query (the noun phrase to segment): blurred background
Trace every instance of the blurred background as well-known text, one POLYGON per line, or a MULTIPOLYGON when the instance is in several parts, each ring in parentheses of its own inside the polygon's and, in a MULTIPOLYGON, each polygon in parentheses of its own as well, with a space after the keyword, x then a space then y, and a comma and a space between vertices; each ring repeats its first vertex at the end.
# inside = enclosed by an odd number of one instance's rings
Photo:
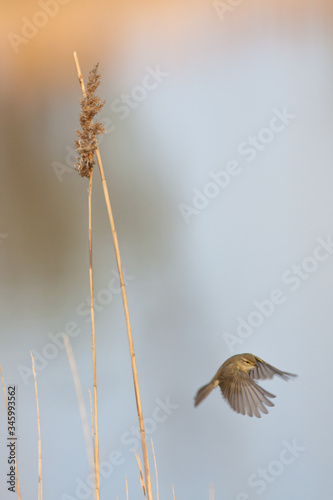
MULTIPOLYGON (((44 496, 50 500, 93 499, 87 479, 89 471, 81 422, 72 376, 60 336, 65 330, 70 336, 89 415, 89 391, 92 387, 91 335, 88 314, 89 295, 87 214, 87 182, 73 170, 75 129, 79 128, 80 90, 72 52, 77 51, 84 79, 98 61, 103 78, 98 94, 106 103, 101 115, 107 131, 100 146, 115 219, 126 280, 149 448, 153 437, 159 477, 160 498, 172 499, 172 483, 178 500, 208 499, 211 484, 217 499, 330 499, 332 488, 331 384, 333 251, 332 96, 332 4, 327 1, 203 1, 134 1, 22 0, 1 5, 1 122, 0 249, 1 337, 0 360, 6 385, 17 385, 17 452, 22 498, 36 498, 38 485, 37 425, 35 397, 29 350, 35 354, 41 422, 44 496), (230 355, 250 351, 282 370, 298 373, 298 379, 287 384, 279 379, 260 383, 277 396, 275 408, 258 420, 233 413, 216 389, 200 407, 193 409, 193 397, 230 355)), ((128 345, 112 241, 98 170, 94 175, 93 216, 100 449, 102 467, 101 498, 126 499, 125 475, 129 485, 129 499, 143 498, 133 448, 138 447, 136 410, 128 345)), ((5 399, 0 397, 0 498, 13 498, 7 488, 8 456, 5 399)))

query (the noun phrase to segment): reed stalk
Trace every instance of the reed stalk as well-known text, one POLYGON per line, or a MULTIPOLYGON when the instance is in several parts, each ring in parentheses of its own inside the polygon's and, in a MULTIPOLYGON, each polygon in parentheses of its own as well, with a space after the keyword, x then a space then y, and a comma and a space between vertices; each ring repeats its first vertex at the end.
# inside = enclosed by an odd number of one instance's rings
MULTIPOLYGON (((90 153, 95 153, 98 165, 110 224, 114 246, 117 265, 119 275, 121 292, 128 338, 136 402, 140 431, 143 459, 148 500, 153 500, 151 482, 147 445, 143 417, 135 353, 128 304, 118 241, 110 199, 101 158, 96 138, 97 133, 101 133, 102 125, 97 123, 94 126, 96 129, 95 133, 92 125, 90 129, 92 137, 91 143, 93 147, 88 152, 88 148, 82 147, 82 137, 84 140, 84 134, 80 136, 77 142, 77 148, 78 152, 83 151, 79 160, 78 169, 81 175, 89 178, 89 182, 91 182, 91 174, 94 160, 90 153)), ((83 96, 84 99, 87 95, 78 59, 76 52, 74 52, 74 57, 77 69, 78 76, 83 96)), ((91 100, 96 107, 102 106, 98 98, 91 96, 91 100)), ((94 90, 98 87, 99 81, 95 72, 96 79, 93 86, 94 90)))
POLYGON ((32 369, 34 381, 36 398, 37 423, 38 431, 38 500, 43 500, 43 487, 42 470, 42 466, 41 443, 40 421, 39 408, 39 403, 38 394, 37 383, 34 358, 32 352, 30 351, 32 362, 32 369))

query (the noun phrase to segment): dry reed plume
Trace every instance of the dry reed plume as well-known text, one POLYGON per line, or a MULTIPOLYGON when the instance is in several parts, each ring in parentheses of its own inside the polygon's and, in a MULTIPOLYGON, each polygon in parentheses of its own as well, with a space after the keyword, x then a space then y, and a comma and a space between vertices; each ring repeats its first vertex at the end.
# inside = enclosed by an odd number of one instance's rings
POLYGON ((93 359, 94 383, 94 412, 95 438, 94 442, 95 452, 96 486, 96 499, 99 500, 99 475, 97 405, 96 356, 95 343, 94 310, 93 280, 92 267, 92 239, 91 216, 92 175, 95 162, 95 154, 97 159, 113 240, 118 270, 128 338, 138 418, 139 422, 145 477, 145 485, 143 481, 143 474, 141 479, 143 492, 149 500, 153 500, 147 447, 142 410, 135 353, 128 306, 127 297, 117 235, 105 176, 96 136, 105 130, 101 123, 93 121, 98 112, 102 109, 104 103, 94 94, 100 82, 100 76, 97 72, 98 66, 97 64, 89 74, 87 89, 85 88, 76 52, 74 55, 75 60, 82 92, 80 122, 82 130, 77 131, 78 138, 76 144, 78 155, 76 167, 81 176, 89 178, 89 238, 90 260, 91 309, 92 323, 93 359))
POLYGON ((103 102, 94 94, 99 85, 101 76, 97 72, 98 68, 98 64, 96 64, 89 74, 87 87, 80 102, 81 106, 80 120, 81 130, 77 130, 78 139, 75 141, 76 149, 78 156, 76 164, 76 168, 82 177, 90 177, 93 167, 95 164, 95 152, 98 148, 98 144, 96 136, 105 132, 104 127, 101 122, 94 123, 95 116, 100 112, 103 107, 105 102, 103 102))

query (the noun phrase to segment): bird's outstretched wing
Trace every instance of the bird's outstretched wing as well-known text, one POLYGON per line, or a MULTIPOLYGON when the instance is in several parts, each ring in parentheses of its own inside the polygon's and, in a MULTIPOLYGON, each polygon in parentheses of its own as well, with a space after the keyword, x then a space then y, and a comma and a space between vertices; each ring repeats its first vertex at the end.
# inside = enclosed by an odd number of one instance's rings
POLYGON ((275 398, 275 396, 262 388, 246 374, 242 374, 236 379, 231 379, 220 381, 220 387, 223 395, 230 405, 233 410, 244 415, 255 416, 259 418, 261 417, 260 412, 266 414, 268 413, 266 406, 271 407, 275 405, 267 398, 275 398))
POLYGON ((256 363, 253 369, 248 372, 251 379, 257 380, 262 379, 260 380, 271 379, 274 375, 278 375, 285 380, 288 380, 293 377, 297 377, 297 375, 282 371, 272 366, 256 356, 255 355, 256 363))

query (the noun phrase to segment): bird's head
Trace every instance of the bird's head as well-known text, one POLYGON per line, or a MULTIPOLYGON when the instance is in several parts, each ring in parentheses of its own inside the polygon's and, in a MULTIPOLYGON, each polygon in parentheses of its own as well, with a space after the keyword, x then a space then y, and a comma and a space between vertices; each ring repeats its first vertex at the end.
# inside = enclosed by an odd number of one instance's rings
POLYGON ((238 359, 239 364, 239 368, 243 371, 249 372, 250 371, 255 367, 257 362, 255 356, 249 353, 247 353, 239 355, 239 361, 238 359))

